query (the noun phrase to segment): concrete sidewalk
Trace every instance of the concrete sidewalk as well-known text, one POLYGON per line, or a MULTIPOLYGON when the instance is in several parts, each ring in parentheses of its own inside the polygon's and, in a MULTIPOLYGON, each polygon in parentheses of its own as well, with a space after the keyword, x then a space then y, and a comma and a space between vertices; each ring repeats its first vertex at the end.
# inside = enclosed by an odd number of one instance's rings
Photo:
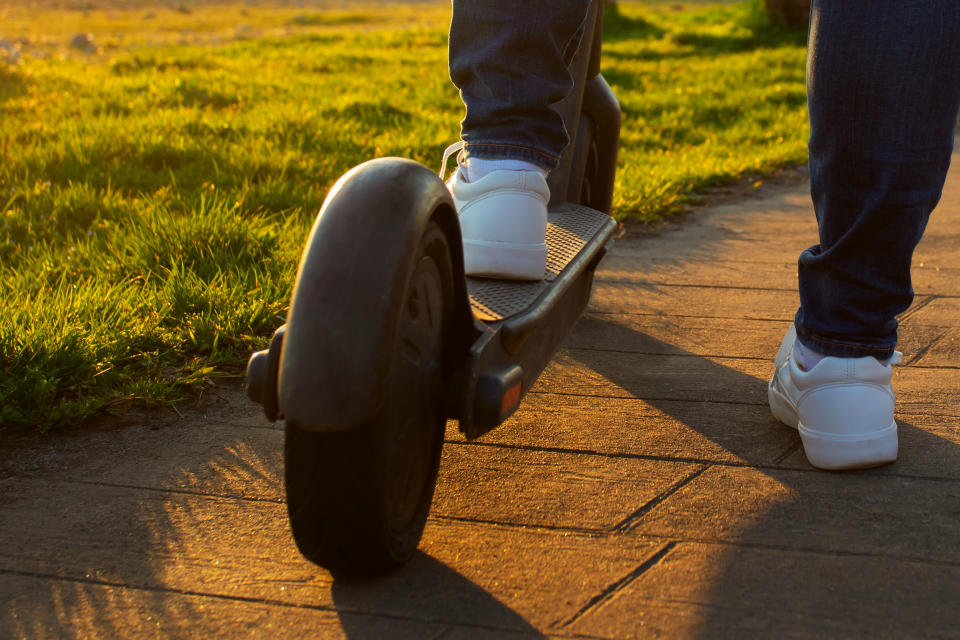
POLYGON ((916 304, 903 316, 901 349, 906 355, 896 374, 901 460, 880 470, 844 474, 816 471, 806 463, 797 435, 770 417, 765 397, 772 359, 797 305, 795 256, 815 241, 815 224, 805 184, 758 188, 752 198, 699 211, 656 236, 622 238, 601 266, 590 309, 513 420, 476 443, 467 443, 450 424, 435 502, 419 555, 407 568, 382 579, 338 583, 299 556, 290 537, 283 499, 280 425, 268 425, 238 387, 221 387, 194 409, 128 416, 126 426, 26 442, 0 450, 0 637, 265 637, 430 638, 589 637, 960 637, 960 342, 960 157, 955 159, 943 200, 915 257, 916 304))

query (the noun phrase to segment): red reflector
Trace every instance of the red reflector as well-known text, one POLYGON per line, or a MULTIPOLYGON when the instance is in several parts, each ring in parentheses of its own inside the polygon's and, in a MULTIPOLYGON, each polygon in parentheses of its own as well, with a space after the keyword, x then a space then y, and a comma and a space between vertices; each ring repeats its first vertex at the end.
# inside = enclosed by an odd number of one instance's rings
POLYGON ((504 393, 501 404, 501 414, 505 414, 517 405, 520 401, 522 388, 522 381, 519 381, 504 393))

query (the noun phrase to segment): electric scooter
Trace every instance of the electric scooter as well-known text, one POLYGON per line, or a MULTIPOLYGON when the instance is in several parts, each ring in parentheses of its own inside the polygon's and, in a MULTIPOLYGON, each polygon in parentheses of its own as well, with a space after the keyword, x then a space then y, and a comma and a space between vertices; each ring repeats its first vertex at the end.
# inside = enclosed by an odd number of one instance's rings
POLYGON ((620 125, 620 106, 600 71, 603 0, 594 0, 573 65, 574 90, 554 107, 562 117, 572 141, 549 178, 548 261, 543 281, 527 282, 465 277, 459 223, 451 197, 439 175, 414 161, 396 158, 375 159, 353 168, 334 185, 317 216, 301 258, 286 323, 275 332, 268 349, 251 355, 247 368, 248 396, 263 407, 268 420, 285 419, 285 483, 289 518, 296 544, 305 557, 337 575, 370 575, 398 568, 412 557, 420 541, 435 488, 446 421, 454 418, 467 439, 476 439, 509 418, 586 308, 596 267, 617 227, 610 214, 620 125))

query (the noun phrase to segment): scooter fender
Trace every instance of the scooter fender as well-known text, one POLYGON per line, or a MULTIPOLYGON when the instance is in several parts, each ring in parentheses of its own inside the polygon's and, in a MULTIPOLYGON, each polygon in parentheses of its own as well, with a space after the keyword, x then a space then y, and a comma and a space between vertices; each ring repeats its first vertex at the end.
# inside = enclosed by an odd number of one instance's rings
POLYGON ((415 267, 412 257, 431 217, 437 215, 448 236, 455 279, 462 281, 463 262, 459 226, 451 196, 437 175, 416 162, 399 158, 382 158, 361 164, 343 176, 333 187, 315 221, 301 259, 290 306, 279 367, 278 392, 280 409, 287 421, 306 431, 342 431, 373 419, 383 405, 405 289, 415 267))

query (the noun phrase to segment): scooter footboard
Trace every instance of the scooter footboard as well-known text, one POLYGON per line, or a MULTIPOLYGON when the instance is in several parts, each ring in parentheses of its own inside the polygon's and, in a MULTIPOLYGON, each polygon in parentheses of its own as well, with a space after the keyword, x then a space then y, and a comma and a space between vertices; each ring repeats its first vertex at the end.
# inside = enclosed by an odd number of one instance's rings
POLYGON ((468 279, 468 289, 474 314, 486 324, 486 331, 475 342, 466 363, 466 391, 460 413, 460 428, 468 438, 475 438, 496 427, 511 415, 588 305, 594 271, 617 227, 616 222, 607 215, 580 205, 564 205, 550 211, 548 233, 548 273, 543 281, 534 283, 468 279))

